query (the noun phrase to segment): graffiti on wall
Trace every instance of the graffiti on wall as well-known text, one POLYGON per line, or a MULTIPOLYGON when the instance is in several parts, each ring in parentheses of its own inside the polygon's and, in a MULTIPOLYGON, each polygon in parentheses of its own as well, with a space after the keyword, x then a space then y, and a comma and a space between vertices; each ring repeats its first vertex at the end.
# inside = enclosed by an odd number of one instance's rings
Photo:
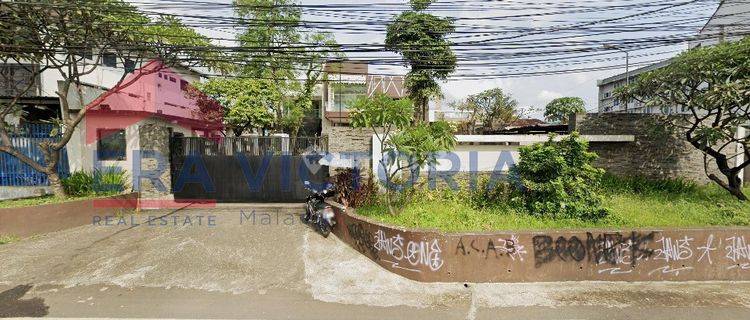
POLYGON ((382 262, 390 263, 392 268, 402 269, 414 272, 421 272, 420 269, 427 269, 431 271, 437 271, 443 266, 442 251, 437 239, 425 241, 405 241, 401 234, 397 233, 389 237, 383 230, 377 230, 375 237, 375 250, 384 254, 385 258, 381 257, 382 262))
POLYGON ((522 245, 517 235, 511 235, 508 237, 460 237, 456 246, 454 254, 458 256, 469 256, 474 255, 486 259, 493 257, 497 259, 505 256, 513 261, 523 261, 527 253, 524 245, 522 245))
POLYGON ((529 281, 590 280, 750 280, 750 229, 708 230, 692 229, 688 230, 556 232, 545 233, 527 232, 489 234, 453 234, 400 230, 353 219, 344 223, 349 234, 345 239, 355 248, 388 269, 409 278, 436 281, 529 281))

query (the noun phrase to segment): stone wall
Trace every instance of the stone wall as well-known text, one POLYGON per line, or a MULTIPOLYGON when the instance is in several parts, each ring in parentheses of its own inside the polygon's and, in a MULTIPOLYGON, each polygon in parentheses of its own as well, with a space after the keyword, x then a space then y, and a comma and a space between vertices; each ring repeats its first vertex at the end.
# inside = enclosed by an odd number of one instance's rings
MULTIPOLYGON (((590 150, 596 152, 599 156, 596 165, 616 175, 629 176, 643 176, 656 179, 675 178, 682 178, 691 180, 701 183, 711 183, 704 170, 703 155, 686 141, 683 135, 679 132, 670 133, 662 124, 666 116, 649 114, 611 113, 602 114, 577 114, 571 122, 571 129, 578 130, 581 134, 594 135, 635 135, 635 141, 628 143, 590 143, 590 150)), ((717 172, 714 165, 711 172, 717 172)))
POLYGON ((171 174, 169 162, 170 148, 169 143, 169 128, 166 126, 157 122, 146 122, 139 126, 140 151, 142 156, 140 167, 140 176, 133 176, 134 186, 139 185, 139 191, 142 198, 157 198, 170 196, 171 182, 171 174), (157 171, 162 170, 159 178, 163 185, 158 187, 150 180, 143 173, 150 171, 157 171), (154 156, 146 155, 148 151, 153 151, 154 156), (160 157, 164 158, 158 159, 153 156, 160 157))
POLYGON ((372 137, 373 133, 371 129, 367 128, 354 128, 347 126, 332 126, 327 128, 325 134, 328 134, 329 152, 333 153, 342 152, 359 152, 370 153, 372 149, 372 137))

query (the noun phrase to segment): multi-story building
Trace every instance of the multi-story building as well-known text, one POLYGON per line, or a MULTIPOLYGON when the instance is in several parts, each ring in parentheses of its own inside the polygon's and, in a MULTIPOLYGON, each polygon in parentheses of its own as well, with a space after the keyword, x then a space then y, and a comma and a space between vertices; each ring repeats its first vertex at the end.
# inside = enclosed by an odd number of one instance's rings
MULTIPOLYGON (((689 48, 714 45, 724 41, 734 41, 742 38, 750 33, 750 3, 745 0, 723 0, 719 5, 716 11, 694 39, 688 43, 689 48)), ((624 85, 629 81, 634 81, 640 74, 663 67, 669 64, 672 60, 666 60, 661 62, 653 64, 627 72, 628 76, 623 73, 599 80, 597 84, 599 91, 598 97, 599 101, 598 111, 602 113, 615 112, 668 114, 689 112, 687 110, 681 110, 674 106, 648 107, 638 101, 632 101, 627 104, 614 97, 613 91, 624 85)))
POLYGON ((336 61, 327 63, 324 67, 326 79, 321 86, 319 98, 321 108, 320 113, 322 121, 322 131, 326 132, 328 128, 338 126, 349 126, 349 109, 355 100, 363 96, 369 97, 377 93, 384 93, 395 99, 400 99, 406 96, 403 76, 378 75, 369 73, 369 64, 365 61, 351 61, 336 61))
MULTIPOLYGON (((101 59, 96 59, 93 54, 83 55, 79 68, 93 68, 92 72, 82 75, 80 87, 81 100, 74 86, 69 89, 66 102, 72 117, 84 111, 86 116, 75 128, 72 138, 65 147, 70 171, 80 170, 91 171, 100 167, 118 167, 129 172, 133 171, 135 152, 143 146, 141 127, 157 124, 178 135, 190 136, 207 134, 218 129, 215 123, 209 125, 201 118, 194 100, 185 95, 190 83, 201 82, 205 77, 201 72, 187 67, 168 67, 158 60, 151 60, 139 65, 128 60, 119 63, 114 54, 102 53, 101 59), (125 87, 114 89, 119 83, 127 83, 125 87)), ((52 123, 61 119, 62 98, 58 95, 63 79, 56 69, 48 69, 40 73, 30 71, 39 70, 41 66, 32 64, 25 65, 7 64, 0 66, 0 71, 6 75, 0 86, 0 102, 12 99, 20 93, 18 88, 26 88, 25 84, 32 83, 31 89, 21 96, 18 102, 19 110, 5 117, 6 123, 22 128, 27 123, 52 123)), ((5 161, 16 161, 6 157, 5 161)))
POLYGON ((615 96, 615 90, 625 85, 628 81, 633 82, 640 74, 660 68, 669 64, 672 60, 665 60, 665 61, 639 68, 634 70, 597 81, 599 92, 599 107, 598 109, 600 113, 614 112, 629 113, 676 113, 682 111, 672 107, 659 108, 655 107, 646 107, 643 103, 636 101, 631 101, 626 103, 615 96))

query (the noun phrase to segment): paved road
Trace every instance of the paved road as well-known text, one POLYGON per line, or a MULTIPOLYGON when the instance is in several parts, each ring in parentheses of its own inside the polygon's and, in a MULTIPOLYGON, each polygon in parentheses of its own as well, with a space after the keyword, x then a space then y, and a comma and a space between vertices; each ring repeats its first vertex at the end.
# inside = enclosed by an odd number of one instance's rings
POLYGON ((428 284, 413 282, 385 271, 333 237, 325 239, 309 231, 294 215, 301 209, 287 206, 241 207, 223 206, 215 209, 183 210, 172 212, 145 212, 120 220, 116 217, 100 223, 36 237, 0 247, 0 316, 24 317, 153 318, 338 319, 609 319, 750 319, 750 282, 632 283, 590 282, 511 284, 428 284))

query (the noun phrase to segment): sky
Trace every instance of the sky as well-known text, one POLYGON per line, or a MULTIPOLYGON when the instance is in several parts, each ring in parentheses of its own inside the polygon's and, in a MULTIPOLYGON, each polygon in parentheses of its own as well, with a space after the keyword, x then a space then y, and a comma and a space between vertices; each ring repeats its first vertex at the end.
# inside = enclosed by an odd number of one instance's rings
MULTIPOLYGON (((504 0, 500 1, 478 0, 440 0, 431 6, 430 13, 456 19, 457 32, 450 37, 459 60, 459 68, 452 78, 442 84, 445 100, 454 101, 485 90, 499 87, 514 97, 529 117, 541 118, 543 107, 554 98, 573 96, 584 98, 588 110, 596 110, 598 102, 597 80, 625 72, 625 53, 603 48, 603 44, 614 44, 629 51, 631 70, 645 64, 670 58, 687 48, 684 38, 696 34, 716 9, 719 0, 665 0, 658 2, 639 0, 504 0), (550 75, 534 75, 549 72, 565 73, 550 75), (572 68, 586 71, 571 72, 572 68)), ((339 43, 354 48, 365 44, 382 45, 385 37, 385 23, 407 7, 404 0, 302 0, 303 18, 313 30, 332 32, 339 43)), ((199 5, 181 6, 186 0, 130 0, 144 10, 182 15, 196 15, 220 18, 231 17, 230 0, 203 0, 199 5)), ((371 73, 400 74, 408 70, 400 65, 398 55, 387 52, 348 53, 348 58, 378 61, 382 65, 371 69, 371 73)), ((242 30, 235 27, 202 22, 196 25, 198 31, 212 38, 233 38, 242 30)))

